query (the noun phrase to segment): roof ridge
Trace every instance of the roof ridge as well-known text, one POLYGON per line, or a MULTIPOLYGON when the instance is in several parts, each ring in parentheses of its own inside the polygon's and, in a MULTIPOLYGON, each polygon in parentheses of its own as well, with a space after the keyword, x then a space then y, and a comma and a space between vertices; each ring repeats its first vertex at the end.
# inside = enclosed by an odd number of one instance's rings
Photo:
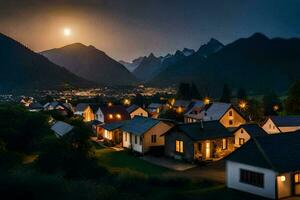
POLYGON ((254 136, 252 139, 254 142, 254 143, 257 147, 259 151, 260 151, 264 158, 274 171, 275 169, 276 171, 276 167, 272 164, 271 160, 270 160, 260 144, 254 136))

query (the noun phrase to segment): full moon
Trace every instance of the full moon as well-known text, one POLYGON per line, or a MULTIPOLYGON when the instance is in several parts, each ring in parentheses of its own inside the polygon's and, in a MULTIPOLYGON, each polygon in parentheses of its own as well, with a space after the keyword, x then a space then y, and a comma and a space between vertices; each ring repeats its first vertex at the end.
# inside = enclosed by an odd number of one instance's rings
POLYGON ((64 28, 64 32, 63 30, 64 36, 66 36, 67 37, 71 35, 72 32, 70 28, 64 28))

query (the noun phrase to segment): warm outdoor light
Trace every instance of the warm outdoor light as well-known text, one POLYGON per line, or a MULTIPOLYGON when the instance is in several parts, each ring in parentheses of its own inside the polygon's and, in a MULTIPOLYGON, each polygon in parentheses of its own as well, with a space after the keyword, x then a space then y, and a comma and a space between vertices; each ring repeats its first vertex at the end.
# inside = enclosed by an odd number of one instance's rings
POLYGON ((239 107, 242 109, 246 109, 247 107, 247 103, 245 101, 241 101, 239 104, 239 107))
POLYGON ((111 114, 109 114, 109 119, 113 119, 113 115, 111 114))
POLYGON ((205 97, 204 100, 203 100, 205 105, 208 105, 210 103, 210 99, 207 97, 205 97))
POLYGON ((113 105, 112 102, 108 102, 108 106, 111 107, 113 105))
POLYGON ((123 104, 126 105, 130 105, 130 103, 131 103, 129 99, 124 99, 123 104))
POLYGON ((274 105, 273 108, 274 111, 278 111, 279 110, 279 106, 278 105, 274 105))
POLYGON ((116 115, 117 119, 121 119, 121 115, 119 114, 116 115))
POLYGON ((284 176, 280 176, 280 178, 281 182, 282 182, 286 181, 286 177, 284 176))
POLYGON ((181 113, 183 112, 183 108, 181 106, 177 108, 176 111, 176 112, 180 114, 181 113))

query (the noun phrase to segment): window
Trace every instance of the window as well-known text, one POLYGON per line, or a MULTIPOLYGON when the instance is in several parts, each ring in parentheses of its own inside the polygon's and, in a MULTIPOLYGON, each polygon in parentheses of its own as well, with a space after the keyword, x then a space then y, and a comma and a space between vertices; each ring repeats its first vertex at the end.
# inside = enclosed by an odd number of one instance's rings
POLYGON ((156 143, 156 138, 157 140, 156 136, 157 135, 151 135, 151 143, 156 143))
POLYGON ((127 143, 128 137, 127 133, 123 133, 125 134, 125 140, 127 143))
POLYGON ((241 133, 244 133, 244 131, 245 130, 241 129, 241 133))
POLYGON ((229 120, 229 125, 233 125, 233 120, 229 120))
POLYGON ((229 111, 229 116, 233 116, 233 112, 231 111, 229 111))
POLYGON ((135 144, 137 144, 137 136, 135 136, 135 144))
POLYGON ((141 135, 139 138, 139 145, 142 145, 143 139, 143 137, 141 135))
POLYGON ((270 123, 269 125, 269 129, 273 128, 272 127, 270 123))
POLYGON ((245 139, 243 138, 239 138, 239 145, 243 145, 245 143, 245 139))
POLYGON ((183 153, 183 141, 179 140, 176 140, 176 152, 181 153, 183 153))
POLYGON ((294 183, 296 184, 300 184, 300 172, 298 172, 294 174, 294 183))
POLYGON ((241 183, 245 183, 251 185, 263 188, 264 186, 264 174, 247 170, 241 169, 240 170, 240 181, 241 183))
POLYGON ((224 138, 222 140, 222 150, 228 149, 227 148, 227 140, 228 139, 224 138))

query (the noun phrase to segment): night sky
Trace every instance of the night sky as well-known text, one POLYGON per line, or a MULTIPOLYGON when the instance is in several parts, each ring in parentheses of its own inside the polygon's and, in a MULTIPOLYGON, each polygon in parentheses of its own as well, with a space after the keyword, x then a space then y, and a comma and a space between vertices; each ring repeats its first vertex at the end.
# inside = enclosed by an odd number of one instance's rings
POLYGON ((148 55, 151 51, 158 55, 162 55, 185 47, 198 49, 201 44, 205 43, 212 37, 217 39, 226 44, 240 37, 247 37, 256 32, 261 32, 270 37, 300 37, 300 0, 294 0, 178 0, 71 0, 0 0, 0 31, 20 41, 35 51, 40 51, 63 46, 75 42, 79 42, 97 47, 116 59, 130 60, 142 55, 148 55), (72 35, 65 38, 61 31, 68 26, 72 31, 72 35))

